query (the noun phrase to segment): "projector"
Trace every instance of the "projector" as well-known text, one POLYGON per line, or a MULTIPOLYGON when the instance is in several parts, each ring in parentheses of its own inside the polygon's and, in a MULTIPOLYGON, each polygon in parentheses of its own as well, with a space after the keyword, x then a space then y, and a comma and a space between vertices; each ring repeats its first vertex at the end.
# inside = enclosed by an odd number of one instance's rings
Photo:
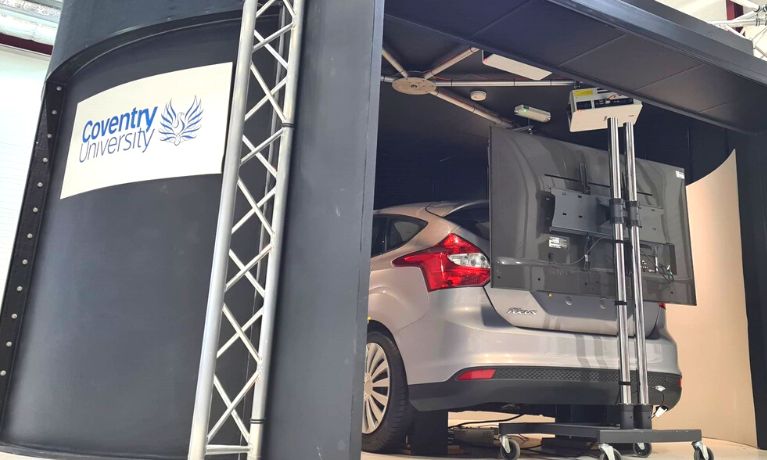
POLYGON ((594 88, 578 89, 571 91, 569 105, 569 122, 570 132, 577 132, 602 129, 607 128, 607 120, 612 117, 617 118, 619 126, 629 122, 635 123, 642 108, 641 101, 607 90, 594 88))

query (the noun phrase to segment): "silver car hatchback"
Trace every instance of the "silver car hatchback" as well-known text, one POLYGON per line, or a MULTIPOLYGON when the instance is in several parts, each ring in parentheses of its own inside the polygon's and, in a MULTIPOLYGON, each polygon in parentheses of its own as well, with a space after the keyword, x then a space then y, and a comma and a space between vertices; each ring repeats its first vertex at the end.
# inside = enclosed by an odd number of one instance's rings
MULTIPOLYGON (((616 313, 609 299, 492 288, 489 255, 489 210, 487 201, 453 203, 428 203, 397 206, 377 211, 374 216, 369 301, 369 319, 363 395, 363 449, 380 453, 400 448, 411 426, 414 411, 450 411, 474 409, 553 416, 559 418, 577 413, 608 418, 608 407, 617 403, 619 391, 616 313)), ((676 345, 666 328, 664 304, 645 302, 647 350, 651 403, 671 409, 681 397, 681 374, 678 366, 676 345)))

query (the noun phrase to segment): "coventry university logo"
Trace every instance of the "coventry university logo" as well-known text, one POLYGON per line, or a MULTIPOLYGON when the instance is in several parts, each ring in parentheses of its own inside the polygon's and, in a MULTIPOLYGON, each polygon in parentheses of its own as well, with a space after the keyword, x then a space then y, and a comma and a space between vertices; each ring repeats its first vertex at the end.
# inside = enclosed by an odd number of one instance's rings
POLYGON ((145 153, 158 133, 160 140, 178 146, 182 143, 196 138, 201 127, 203 112, 200 100, 196 95, 190 106, 184 111, 178 111, 174 108, 172 100, 167 103, 159 121, 160 126, 154 125, 159 106, 138 106, 124 112, 89 120, 84 125, 82 132, 82 143, 80 147, 79 158, 80 163, 120 153, 135 152, 145 153))
POLYGON ((159 133, 161 141, 169 142, 177 146, 186 141, 196 138, 198 132, 201 127, 203 112, 200 100, 195 96, 194 100, 186 111, 175 111, 172 100, 167 103, 161 116, 159 133))

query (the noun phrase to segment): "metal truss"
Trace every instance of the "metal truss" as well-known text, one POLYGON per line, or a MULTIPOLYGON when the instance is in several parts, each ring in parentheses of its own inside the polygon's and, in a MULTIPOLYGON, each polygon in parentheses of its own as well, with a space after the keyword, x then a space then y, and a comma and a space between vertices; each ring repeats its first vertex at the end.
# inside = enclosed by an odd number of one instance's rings
POLYGON ((202 460, 207 455, 246 454, 249 459, 261 459, 262 436, 276 302, 294 118, 304 0, 245 0, 244 4, 222 181, 222 186, 188 458, 192 460, 202 460))

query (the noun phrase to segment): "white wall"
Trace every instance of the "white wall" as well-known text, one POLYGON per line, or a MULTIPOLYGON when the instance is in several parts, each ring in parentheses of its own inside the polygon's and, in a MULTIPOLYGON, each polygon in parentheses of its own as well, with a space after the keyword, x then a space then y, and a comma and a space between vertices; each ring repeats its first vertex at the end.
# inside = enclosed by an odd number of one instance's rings
POLYGON ((39 112, 43 83, 49 60, 48 56, 38 54, 0 45, 0 289, 0 298, 4 290, 16 229, 39 112))
POLYGON ((697 300, 697 307, 669 305, 667 309, 669 330, 677 341, 680 366, 683 374, 682 397, 675 409, 658 419, 657 427, 666 428, 702 428, 705 436, 756 446, 756 429, 749 356, 738 201, 736 156, 734 152, 726 161, 710 174, 687 187, 688 205, 697 300))
MULTIPOLYGON (((726 4, 725 0, 656 0, 662 3, 672 7, 692 16, 705 21, 726 20, 726 4)), ((755 46, 754 54, 758 57, 767 59, 767 34, 765 26, 750 26, 744 28, 746 39, 754 40, 755 46)), ((765 4, 765 0, 755 0, 755 3, 761 4, 765 4)), ((751 10, 745 9, 745 13, 751 10)))
POLYGON ((705 21, 722 20, 726 19, 726 4, 725 0, 657 0, 661 3, 679 10, 689 15, 705 21))

